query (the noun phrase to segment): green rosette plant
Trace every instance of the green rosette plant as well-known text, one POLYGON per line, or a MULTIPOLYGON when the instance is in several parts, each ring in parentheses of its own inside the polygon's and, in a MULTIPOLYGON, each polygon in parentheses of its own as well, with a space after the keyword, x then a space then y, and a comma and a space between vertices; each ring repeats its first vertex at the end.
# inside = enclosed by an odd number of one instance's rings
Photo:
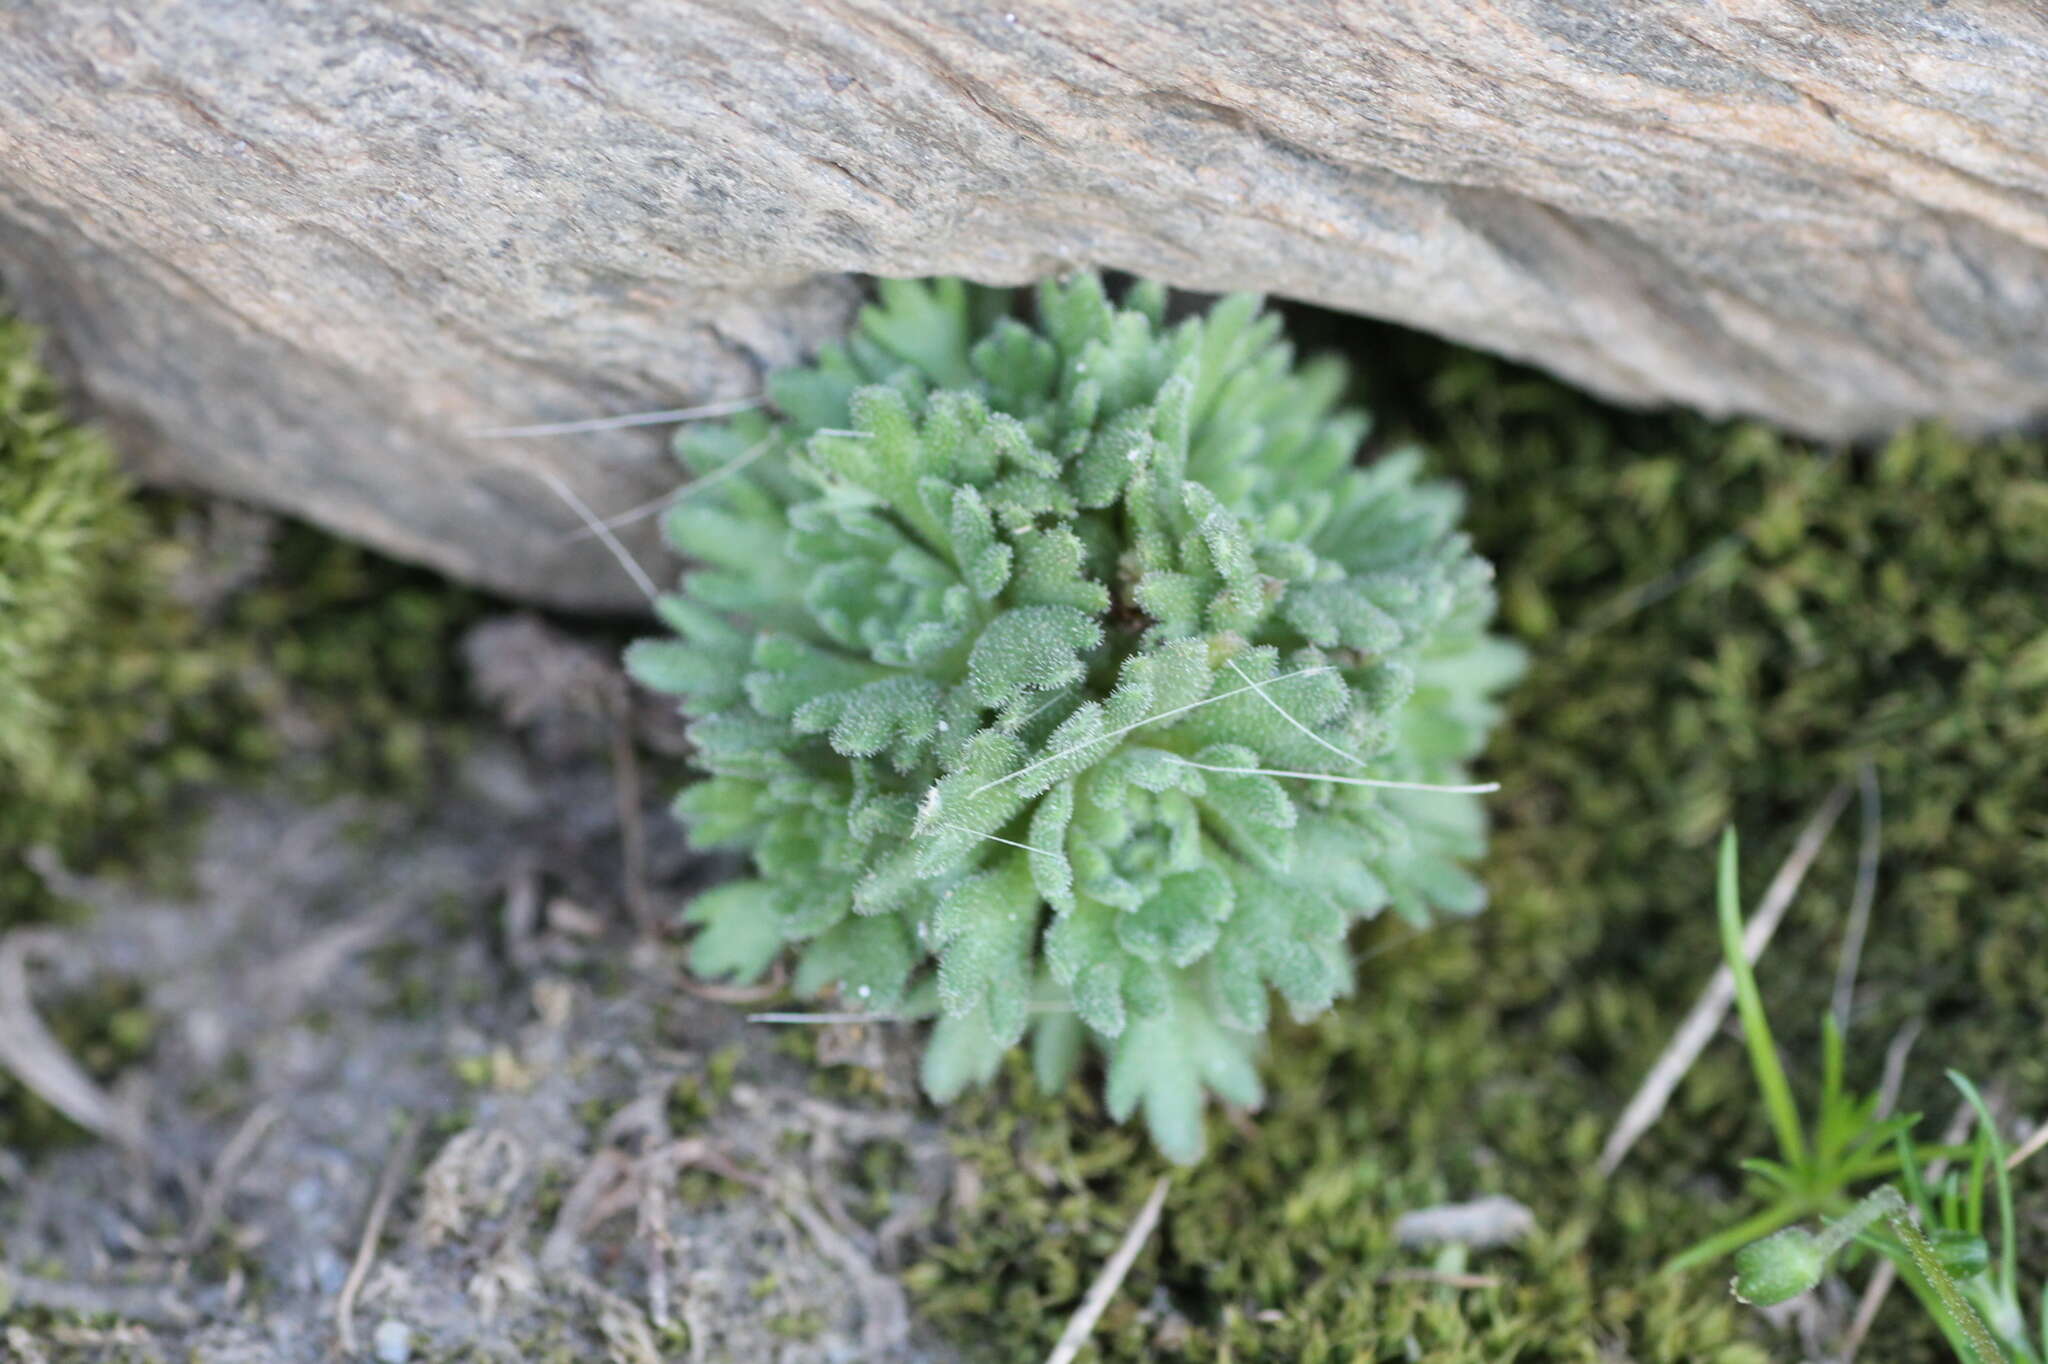
POLYGON ((1389 908, 1413 922, 1479 910, 1485 896, 1464 865, 1483 850, 1484 810, 1465 771, 1497 716, 1490 699, 1520 667, 1514 647, 1486 634, 1495 605, 1490 570, 1458 532, 1458 493, 1421 480, 1413 453, 1355 462, 1367 420, 1336 406, 1345 378, 1337 363, 1296 365, 1275 318, 1246 296, 1169 325, 1163 288, 1141 282, 1114 304, 1099 279, 1087 274, 1038 288, 1030 323, 1011 294, 952 282, 884 282, 847 343, 770 382, 771 408, 679 437, 677 452, 694 477, 665 516, 667 539, 694 565, 658 609, 675 637, 636 643, 627 662, 642 684, 680 697, 704 777, 675 806, 697 846, 747 851, 754 874, 699 895, 689 907, 694 971, 748 982, 794 946, 796 991, 882 1014, 935 1017, 922 1080, 940 1101, 992 1076, 1005 1052, 1029 1039, 1039 1084, 1063 1087, 1090 1043, 1107 1057, 1107 1107, 1120 1121, 1141 1107, 1159 1149, 1180 1162, 1200 1155, 1205 1092, 1248 1107, 1262 1097, 1255 1058, 1276 994, 1298 1018, 1316 1014, 1353 987, 1347 930, 1389 908))

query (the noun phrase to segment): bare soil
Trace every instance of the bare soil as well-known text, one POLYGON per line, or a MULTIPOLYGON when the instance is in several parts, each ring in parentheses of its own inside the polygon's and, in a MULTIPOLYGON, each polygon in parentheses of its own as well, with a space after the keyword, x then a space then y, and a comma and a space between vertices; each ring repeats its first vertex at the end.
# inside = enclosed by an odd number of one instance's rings
MULTIPOLYGON (((354 800, 311 807, 272 795, 215 794, 187 894, 48 873, 95 911, 81 926, 47 934, 29 977, 38 1003, 126 978, 142 983, 155 1028, 149 1058, 105 1087, 117 1139, 87 1139, 48 1153, 0 1153, 0 1233, 4 1239, 0 1356, 284 1364, 329 1360, 944 1361, 954 1356, 913 1323, 894 1273, 953 1178, 940 1136, 914 1097, 900 1035, 803 1036, 745 1021, 744 1004, 693 995, 674 943, 629 926, 613 774, 600 749, 562 757, 502 735, 471 753, 431 812, 354 800), (798 1042, 859 1065, 818 1068, 798 1042)), ((725 870, 685 851, 650 791, 639 858, 651 920, 669 924, 691 889, 725 870)))

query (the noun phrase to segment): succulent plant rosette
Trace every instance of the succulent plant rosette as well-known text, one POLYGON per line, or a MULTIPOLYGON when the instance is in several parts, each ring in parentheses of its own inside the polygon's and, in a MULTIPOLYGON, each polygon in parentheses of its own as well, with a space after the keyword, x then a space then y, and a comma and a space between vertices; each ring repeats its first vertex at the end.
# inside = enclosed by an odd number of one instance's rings
POLYGON ((699 895, 687 908, 695 972, 751 982, 794 950, 796 992, 891 1018, 933 1017, 922 1081, 939 1100, 992 1076, 1006 1051, 1029 1042, 1038 1084, 1063 1087, 1091 1046, 1105 1056, 1107 1108, 1120 1121, 1141 1107, 1159 1149, 1181 1162, 1200 1155, 1206 1093, 1246 1107, 1261 1100, 1257 1056, 1277 999, 1301 1019, 1353 989, 1349 929, 1389 909, 1413 922, 1479 910, 1484 892, 1465 867, 1483 850, 1484 808, 1466 769, 1497 716, 1490 699, 1520 666, 1514 647, 1489 636, 1493 575, 1456 529, 1461 500, 1400 451, 1359 465, 1365 418, 1339 408, 1341 366, 1295 363, 1276 318, 1243 296, 1168 325, 1165 290, 1141 282, 1114 303, 1099 278, 1081 274, 1022 297, 954 282, 884 282, 848 342, 770 381, 771 406, 678 439, 691 480, 665 515, 666 537, 692 565, 658 609, 674 637, 636 643, 627 662, 642 684, 680 697, 702 777, 675 803, 696 847, 745 850, 753 873, 699 895))

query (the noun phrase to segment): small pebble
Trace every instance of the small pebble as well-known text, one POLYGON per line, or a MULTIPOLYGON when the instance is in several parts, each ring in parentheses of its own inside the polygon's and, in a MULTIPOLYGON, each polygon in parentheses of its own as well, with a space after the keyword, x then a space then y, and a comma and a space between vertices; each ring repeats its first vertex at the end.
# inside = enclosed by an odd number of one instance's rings
POLYGON ((412 1352, 412 1330, 406 1323, 393 1319, 384 1319, 376 1328, 373 1339, 374 1351, 379 1364, 407 1364, 412 1352))
POLYGON ((314 1252, 310 1262, 311 1281, 318 1286, 318 1291, 329 1296, 337 1292, 346 1280, 349 1267, 348 1262, 330 1247, 321 1245, 314 1252))
POLYGON ((1490 1195, 1468 1202, 1442 1205, 1406 1212, 1397 1219, 1394 1236, 1403 1247, 1422 1247, 1451 1244, 1481 1249, 1517 1242, 1534 1230, 1537 1222, 1529 1209, 1512 1198, 1501 1195, 1490 1195))

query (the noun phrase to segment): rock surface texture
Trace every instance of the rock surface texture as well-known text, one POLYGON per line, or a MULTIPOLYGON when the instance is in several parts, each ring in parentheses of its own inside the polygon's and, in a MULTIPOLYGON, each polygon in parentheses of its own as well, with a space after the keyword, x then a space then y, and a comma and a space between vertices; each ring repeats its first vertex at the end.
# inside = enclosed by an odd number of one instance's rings
POLYGON ((1817 435, 1868 433, 1921 414, 1995 426, 2048 411, 2048 13, 2031 0, 1735 0, 1390 0, 1322 5, 1101 0, 996 6, 873 0, 299 0, 288 2, 13 0, 0 25, 0 273, 16 306, 55 326, 64 358, 146 471, 293 510, 399 553, 518 595, 589 609, 632 605, 634 587, 588 543, 563 544, 575 519, 541 474, 558 474, 601 514, 622 510, 673 482, 653 434, 486 441, 474 429, 730 397, 844 325, 857 295, 846 272, 1020 281, 1075 263, 1131 269, 1195 289, 1254 288, 1401 321, 1539 363, 1617 399, 1760 413, 1817 435))

